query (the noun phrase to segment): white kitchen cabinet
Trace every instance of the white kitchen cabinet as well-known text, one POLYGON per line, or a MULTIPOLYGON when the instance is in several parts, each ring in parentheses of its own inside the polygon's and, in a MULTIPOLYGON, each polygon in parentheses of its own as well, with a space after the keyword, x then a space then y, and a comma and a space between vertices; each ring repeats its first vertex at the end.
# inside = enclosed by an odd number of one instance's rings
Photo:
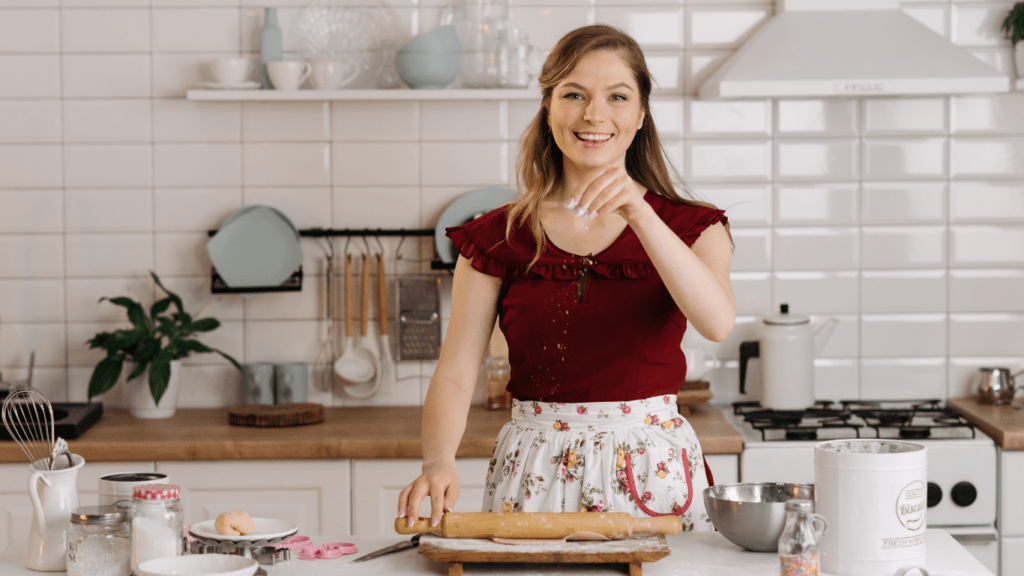
POLYGON ((1024 450, 1000 450, 999 473, 998 483, 999 489, 999 508, 998 519, 1000 539, 1001 576, 1015 576, 1024 575, 1024 491, 1020 490, 1021 480, 1024 476, 1024 450))
MULTIPOLYGON (((1000 450, 1000 467, 999 480, 1000 494, 999 514, 1000 534, 1004 537, 1024 537, 1024 491, 1020 491, 1021 481, 1024 476, 1024 450, 1000 450)), ((1024 571, 1017 573, 1024 575, 1024 571)))
MULTIPOLYGON (((6 549, 11 540, 27 539, 33 513, 32 506, 28 493, 29 465, 25 464, 0 464, 0 550, 6 549)), ((99 492, 98 481, 100 477, 109 474, 128 471, 137 472, 154 472, 153 462, 99 463, 87 463, 78 471, 77 484, 80 506, 97 505, 99 492)))
MULTIPOLYGON (((418 459, 394 459, 390 460, 352 460, 352 524, 353 534, 363 536, 380 535, 393 536, 399 492, 421 474, 422 461, 418 459)), ((456 460, 460 483, 460 495, 453 509, 458 512, 479 512, 483 498, 489 458, 467 458, 456 460)), ((424 500, 420 509, 420 516, 430 516, 430 500, 424 500)))
POLYGON ((739 454, 709 454, 705 456, 708 466, 712 472, 715 484, 729 484, 739 482, 739 454))
POLYGON ((1024 575, 1024 537, 1003 537, 1001 540, 1001 562, 999 575, 1003 576, 1017 576, 1024 575))
POLYGON ((168 481, 182 486, 185 524, 211 519, 226 511, 242 510, 254 517, 282 519, 296 524, 301 534, 347 534, 351 532, 350 516, 350 460, 248 460, 240 461, 157 462, 155 470, 168 475, 168 481))

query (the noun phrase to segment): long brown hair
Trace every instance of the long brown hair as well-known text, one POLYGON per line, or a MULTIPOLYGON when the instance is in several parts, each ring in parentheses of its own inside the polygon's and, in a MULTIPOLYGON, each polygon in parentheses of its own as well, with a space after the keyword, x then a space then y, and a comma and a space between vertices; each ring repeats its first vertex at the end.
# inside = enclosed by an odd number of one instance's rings
POLYGON ((509 239, 515 226, 529 224, 538 248, 527 269, 538 260, 543 249, 544 234, 537 214, 542 201, 548 197, 561 182, 563 175, 563 156, 552 135, 548 118, 554 87, 570 73, 584 56, 599 50, 609 50, 620 56, 633 72, 640 93, 644 122, 626 153, 625 167, 630 177, 653 192, 679 203, 715 208, 711 204, 682 196, 676 191, 677 185, 692 196, 678 174, 665 163, 663 147, 657 134, 650 107, 652 80, 642 50, 635 40, 623 31, 608 25, 590 25, 573 30, 562 38, 547 57, 538 80, 542 90, 542 99, 539 111, 522 135, 517 167, 518 197, 510 203, 505 237, 509 239))

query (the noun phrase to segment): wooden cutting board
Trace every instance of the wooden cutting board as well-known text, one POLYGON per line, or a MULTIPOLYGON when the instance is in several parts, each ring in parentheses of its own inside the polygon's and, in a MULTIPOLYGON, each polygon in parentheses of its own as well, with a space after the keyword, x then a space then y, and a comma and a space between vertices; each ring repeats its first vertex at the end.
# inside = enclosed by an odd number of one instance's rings
POLYGON ((447 538, 424 534, 420 539, 419 552, 429 560, 449 563, 449 576, 461 576, 463 563, 568 563, 629 564, 629 576, 641 576, 643 563, 656 561, 670 554, 671 550, 663 534, 639 534, 623 540, 595 541, 570 541, 554 540, 546 542, 531 541, 527 544, 506 544, 483 539, 447 538))
POLYGON ((710 401, 714 394, 710 391, 710 383, 706 381, 694 381, 692 382, 685 382, 677 394, 677 403, 680 414, 687 415, 690 413, 690 406, 704 403, 710 401))
POLYGON ((285 427, 305 425, 323 422, 325 418, 325 409, 323 405, 315 403, 292 403, 279 405, 248 404, 235 406, 228 409, 229 423, 236 426, 257 427, 285 427))

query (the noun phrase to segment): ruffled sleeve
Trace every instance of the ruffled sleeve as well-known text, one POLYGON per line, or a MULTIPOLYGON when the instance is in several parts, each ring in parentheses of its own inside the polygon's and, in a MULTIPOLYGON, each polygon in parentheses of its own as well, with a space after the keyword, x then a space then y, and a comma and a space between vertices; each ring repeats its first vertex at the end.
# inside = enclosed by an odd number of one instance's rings
MULTIPOLYGON (((446 228, 446 236, 451 239, 457 251, 471 261, 473 268, 487 275, 504 278, 523 274, 530 258, 523 259, 527 247, 518 245, 515 234, 511 242, 505 239, 505 226, 507 219, 507 207, 500 207, 460 226, 446 228)), ((528 253, 531 258, 533 253, 531 248, 528 253)))
POLYGON ((713 225, 720 222, 727 224, 728 220, 723 210, 701 206, 685 204, 680 205, 667 202, 663 208, 662 218, 666 223, 684 242, 688 246, 692 246, 704 230, 713 225))

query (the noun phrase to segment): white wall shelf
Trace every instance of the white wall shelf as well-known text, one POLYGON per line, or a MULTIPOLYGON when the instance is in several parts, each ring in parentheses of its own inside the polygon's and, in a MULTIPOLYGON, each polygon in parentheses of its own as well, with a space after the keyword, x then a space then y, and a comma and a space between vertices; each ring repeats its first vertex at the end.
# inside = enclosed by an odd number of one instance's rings
POLYGON ((206 101, 328 101, 435 100, 540 100, 540 92, 536 87, 526 89, 460 89, 426 90, 399 89, 387 90, 376 89, 356 90, 304 90, 288 91, 266 90, 219 90, 201 89, 187 90, 187 100, 206 101))

